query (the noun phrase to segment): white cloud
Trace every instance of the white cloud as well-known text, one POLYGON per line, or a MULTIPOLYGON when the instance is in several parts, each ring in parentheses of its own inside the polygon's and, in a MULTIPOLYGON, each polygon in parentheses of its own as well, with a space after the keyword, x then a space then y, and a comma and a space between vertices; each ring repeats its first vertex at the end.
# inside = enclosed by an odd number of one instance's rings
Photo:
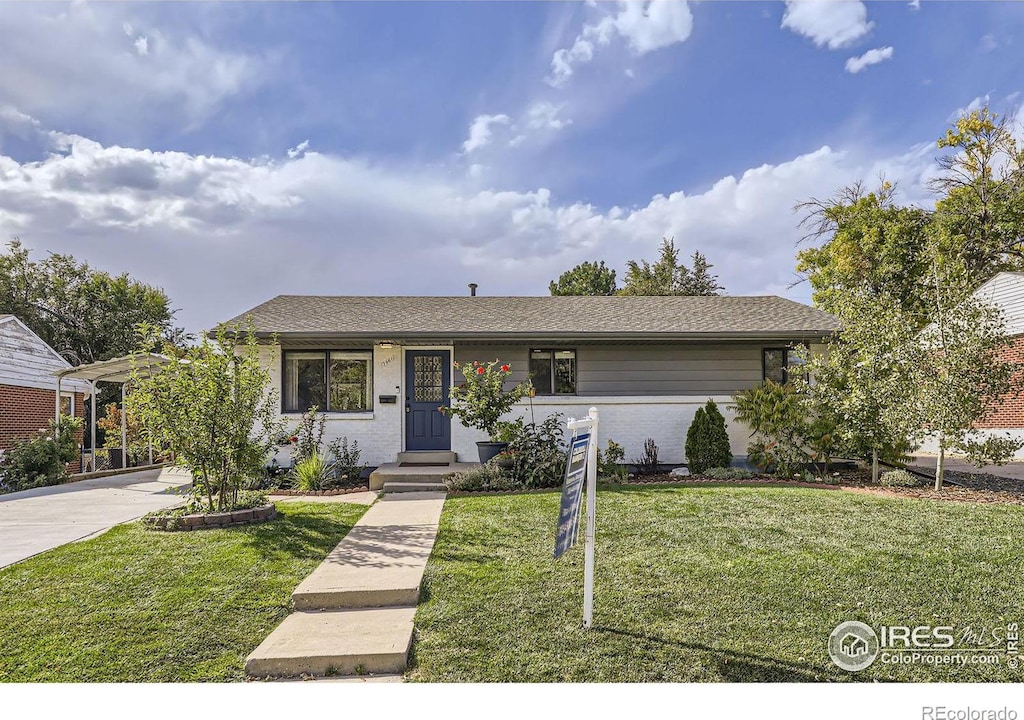
POLYGON ((867 7, 859 0, 787 0, 781 27, 792 31, 809 38, 819 47, 825 46, 833 50, 849 46, 869 33, 874 24, 867 20, 867 7))
POLYGON ((293 159, 305 153, 305 151, 310 147, 310 141, 307 139, 300 143, 295 147, 287 150, 287 156, 293 159))
POLYGON ((848 58, 845 64, 846 71, 852 74, 857 74, 866 67, 880 63, 892 58, 894 50, 890 45, 884 47, 871 49, 859 56, 848 58))
POLYGON ((556 199, 547 189, 519 190, 484 189, 471 177, 458 178, 441 167, 429 171, 377 166, 361 159, 315 153, 249 160, 103 145, 84 137, 47 131, 21 113, 0 111, 0 132, 35 133, 53 149, 32 162, 0 155, 0 236, 20 235, 30 248, 72 253, 102 268, 129 273, 164 287, 182 310, 181 318, 193 331, 227 318, 278 293, 365 294, 462 294, 466 282, 477 281, 486 294, 545 293, 547 281, 584 259, 602 258, 621 270, 628 258, 652 257, 662 235, 675 235, 686 254, 697 248, 706 254, 731 294, 786 293, 794 265, 794 245, 801 235, 791 208, 796 201, 822 195, 859 178, 872 182, 881 172, 898 181, 907 200, 925 200, 924 184, 933 166, 934 143, 924 143, 901 155, 876 160, 856 147, 840 151, 828 147, 721 179, 704 192, 658 194, 643 206, 600 209, 590 204, 556 199))
POLYGON ((915 10, 919 10, 920 8, 920 4, 921 0, 910 0, 908 4, 909 4, 909 6, 915 10))
POLYGON ((558 105, 545 101, 533 103, 526 111, 525 123, 528 128, 540 130, 546 129, 559 130, 571 124, 573 120, 559 117, 560 112, 564 109, 565 104, 558 105))
POLYGON ((616 12, 604 15, 596 22, 585 25, 570 48, 557 50, 551 59, 551 75, 545 80, 556 88, 564 85, 574 73, 576 67, 591 61, 594 57, 595 47, 609 45, 613 36, 617 35, 626 41, 634 54, 639 56, 687 40, 692 32, 693 18, 687 3, 682 0, 648 0, 643 2, 619 0, 616 12))
POLYGON ((0 59, 5 70, 0 76, 0 99, 57 126, 83 120, 145 123, 170 118, 180 126, 199 123, 216 111, 225 100, 255 87, 267 73, 264 58, 218 49, 197 35, 169 28, 151 27, 141 18, 150 14, 147 6, 78 3, 62 4, 0 3, 0 59))
POLYGON ((511 121, 508 115, 502 114, 491 115, 483 114, 477 116, 470 125, 468 137, 463 144, 463 152, 468 154, 487 145, 491 142, 492 126, 497 125, 508 125, 511 121))

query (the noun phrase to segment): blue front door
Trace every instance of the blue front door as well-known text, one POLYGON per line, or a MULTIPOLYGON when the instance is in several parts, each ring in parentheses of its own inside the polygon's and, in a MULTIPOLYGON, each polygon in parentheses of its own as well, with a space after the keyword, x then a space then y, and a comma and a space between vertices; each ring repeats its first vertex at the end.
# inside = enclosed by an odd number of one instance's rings
POLYGON ((451 450, 450 418, 439 411, 439 407, 448 405, 451 370, 450 352, 446 350, 406 351, 406 450, 451 450))

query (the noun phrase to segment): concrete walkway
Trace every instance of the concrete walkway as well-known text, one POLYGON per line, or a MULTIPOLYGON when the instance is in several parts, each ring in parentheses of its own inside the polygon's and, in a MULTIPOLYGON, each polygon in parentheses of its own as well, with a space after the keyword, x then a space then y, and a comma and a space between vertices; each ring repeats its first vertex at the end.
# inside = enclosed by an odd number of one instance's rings
POLYGON ((0 495, 0 568, 68 543, 87 538, 104 532, 115 525, 136 519, 149 512, 180 503, 183 498, 171 491, 191 484, 191 478, 187 472, 172 466, 0 495))
POLYGON ((400 673, 405 669, 413 631, 413 622, 423 574, 433 546, 445 497, 444 493, 405 493, 385 496, 368 511, 314 572, 299 584, 292 596, 296 610, 247 658, 246 670, 252 676, 349 675, 368 673, 400 673))

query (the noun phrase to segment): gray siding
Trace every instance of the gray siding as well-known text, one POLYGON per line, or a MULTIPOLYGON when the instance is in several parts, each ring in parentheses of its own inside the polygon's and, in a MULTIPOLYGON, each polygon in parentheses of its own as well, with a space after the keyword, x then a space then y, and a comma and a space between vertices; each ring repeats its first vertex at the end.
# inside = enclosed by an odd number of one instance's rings
MULTIPOLYGON (((653 396, 729 394, 758 385, 762 379, 761 345, 745 343, 701 344, 576 344, 557 345, 554 349, 575 349, 577 353, 578 395, 593 396, 653 396)), ((531 347, 551 347, 547 345, 517 345, 455 344, 455 356, 458 361, 493 361, 496 357, 512 365, 514 381, 525 380, 528 368, 528 352, 531 347)))

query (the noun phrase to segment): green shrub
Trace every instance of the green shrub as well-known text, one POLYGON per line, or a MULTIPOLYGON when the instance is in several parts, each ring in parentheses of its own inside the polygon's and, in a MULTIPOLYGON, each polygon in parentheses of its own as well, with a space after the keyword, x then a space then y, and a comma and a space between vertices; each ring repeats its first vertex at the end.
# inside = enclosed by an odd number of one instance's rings
POLYGON ((756 477, 756 473, 750 471, 742 468, 730 467, 711 467, 699 474, 704 477, 722 480, 747 479, 756 477))
POLYGON ((316 491, 325 489, 328 479, 328 470, 327 465, 323 457, 319 455, 313 455, 298 461, 292 471, 294 486, 301 491, 316 491))
POLYGON ((659 450, 653 438, 647 438, 644 445, 644 454, 634 462, 638 474, 645 475, 657 474, 660 470, 659 450))
POLYGON ((318 412, 318 407, 312 406, 301 418, 292 436, 297 438, 293 455, 293 460, 297 464, 308 458, 323 455, 323 437, 325 429, 326 414, 318 412))
POLYGON ((605 451, 598 450, 598 478, 611 482, 624 482, 628 476, 627 468, 623 464, 625 457, 624 447, 609 438, 607 447, 605 451))
POLYGON ((806 466, 812 459, 807 447, 811 424, 805 396, 799 393, 790 384, 783 385, 767 379, 762 385, 734 395, 734 407, 736 420, 745 423, 756 437, 748 449, 748 459, 762 470, 776 475, 790 478, 800 476, 806 466))
POLYGON ((18 441, 0 457, 0 492, 10 492, 58 484, 69 478, 66 465, 79 457, 75 435, 82 425, 80 417, 61 416, 60 422, 50 421, 48 430, 29 440, 18 441))
POLYGON ((927 481, 903 469, 897 469, 882 473, 879 478, 879 484, 886 487, 915 487, 925 485, 927 481))
POLYGON ((693 474, 701 474, 709 468, 721 468, 728 467, 732 460, 732 454, 724 418, 713 401, 709 399, 704 407, 698 409, 687 433, 685 448, 688 469, 693 474))
POLYGON ((445 476, 444 483, 449 491, 457 491, 472 492, 476 491, 515 490, 525 489, 522 482, 507 475, 505 470, 492 463, 488 463, 479 467, 445 476))
POLYGON ((358 485, 366 465, 360 462, 361 451, 358 445, 358 441, 353 441, 350 447, 347 436, 332 442, 328 446, 331 459, 329 485, 339 487, 358 485))
POLYGON ((564 423, 560 414, 555 413, 540 423, 527 423, 520 419, 502 426, 501 431, 503 436, 510 438, 506 456, 513 457, 513 464, 506 474, 520 483, 522 488, 554 487, 560 485, 563 480, 567 455, 564 438, 564 423))

